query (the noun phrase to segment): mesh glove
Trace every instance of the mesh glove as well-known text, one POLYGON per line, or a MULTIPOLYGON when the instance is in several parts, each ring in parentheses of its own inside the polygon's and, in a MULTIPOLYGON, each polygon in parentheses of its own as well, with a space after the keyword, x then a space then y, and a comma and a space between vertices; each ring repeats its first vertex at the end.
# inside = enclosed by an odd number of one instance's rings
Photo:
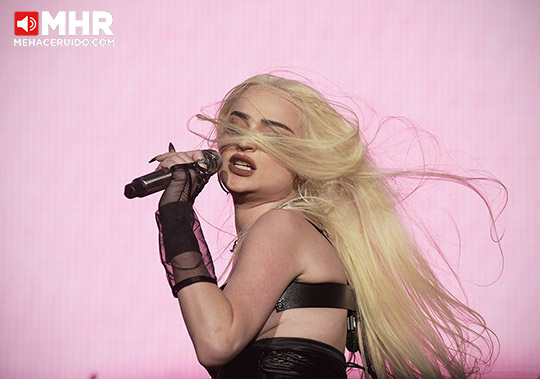
POLYGON ((217 283, 212 259, 199 222, 193 210, 193 202, 204 186, 208 181, 210 175, 206 169, 200 166, 197 162, 185 164, 178 164, 171 167, 172 179, 161 198, 156 216, 159 232, 159 244, 161 261, 165 268, 167 279, 171 287, 174 296, 177 297, 178 291, 188 285, 201 281, 217 283))

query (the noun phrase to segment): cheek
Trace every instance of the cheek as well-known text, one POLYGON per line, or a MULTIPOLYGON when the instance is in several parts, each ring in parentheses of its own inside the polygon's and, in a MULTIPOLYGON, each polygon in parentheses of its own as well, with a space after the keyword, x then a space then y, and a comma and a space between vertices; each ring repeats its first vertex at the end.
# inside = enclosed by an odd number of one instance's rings
POLYGON ((292 183, 296 175, 292 172, 280 164, 276 160, 269 159, 268 170, 267 175, 274 180, 279 182, 285 184, 290 182, 292 186, 292 183))
POLYGON ((218 144, 217 147, 218 151, 222 157, 225 163, 225 159, 232 155, 232 152, 230 153, 232 145, 230 144, 226 145, 222 144, 218 144))

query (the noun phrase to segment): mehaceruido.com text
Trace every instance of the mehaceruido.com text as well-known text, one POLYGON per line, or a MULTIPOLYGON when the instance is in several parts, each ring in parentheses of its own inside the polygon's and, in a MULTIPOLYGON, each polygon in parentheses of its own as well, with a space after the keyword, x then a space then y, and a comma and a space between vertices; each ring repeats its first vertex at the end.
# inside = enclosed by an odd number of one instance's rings
POLYGON ((31 38, 14 38, 14 46, 19 47, 105 47, 114 46, 114 39, 96 38, 91 39, 87 38, 80 39, 78 38, 44 38, 39 39, 31 38))

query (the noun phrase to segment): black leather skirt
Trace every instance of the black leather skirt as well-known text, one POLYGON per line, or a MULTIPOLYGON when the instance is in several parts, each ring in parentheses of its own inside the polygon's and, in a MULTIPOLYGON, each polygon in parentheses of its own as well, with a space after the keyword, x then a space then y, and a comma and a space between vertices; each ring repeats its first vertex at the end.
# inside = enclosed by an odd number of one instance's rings
POLYGON ((288 379, 306 378, 315 379, 346 379, 346 362, 343 354, 335 348, 327 344, 314 340, 299 338, 280 337, 260 340, 251 343, 236 357, 230 362, 221 368, 209 371, 213 378, 220 379, 288 379))

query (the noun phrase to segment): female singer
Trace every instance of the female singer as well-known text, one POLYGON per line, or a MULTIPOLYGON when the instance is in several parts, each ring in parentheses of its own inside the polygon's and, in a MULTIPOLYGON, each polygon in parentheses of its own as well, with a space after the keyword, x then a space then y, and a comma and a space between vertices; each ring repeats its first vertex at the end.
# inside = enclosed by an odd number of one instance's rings
MULTIPOLYGON (((381 172, 372 162, 368 145, 362 141, 357 118, 347 116, 315 90, 299 82, 270 75, 261 75, 250 78, 231 90, 224 99, 215 119, 198 115, 215 125, 217 145, 224 162, 218 177, 233 199, 238 240, 226 286, 217 287, 211 259, 191 204, 209 178, 207 166, 214 156, 197 151, 163 153, 156 158, 162 168, 172 170, 173 179, 161 198, 157 218, 160 231, 162 260, 198 357, 214 378, 346 378, 345 345, 353 352, 358 351, 365 370, 371 377, 424 378, 464 378, 476 375, 483 360, 489 361, 494 349, 493 336, 480 315, 454 297, 439 281, 399 218, 395 206, 400 200, 390 189, 387 181, 401 174, 381 172), (487 360, 479 347, 481 341, 487 345, 487 360)), ((468 184, 467 178, 424 172, 425 177, 437 176, 468 184)))

